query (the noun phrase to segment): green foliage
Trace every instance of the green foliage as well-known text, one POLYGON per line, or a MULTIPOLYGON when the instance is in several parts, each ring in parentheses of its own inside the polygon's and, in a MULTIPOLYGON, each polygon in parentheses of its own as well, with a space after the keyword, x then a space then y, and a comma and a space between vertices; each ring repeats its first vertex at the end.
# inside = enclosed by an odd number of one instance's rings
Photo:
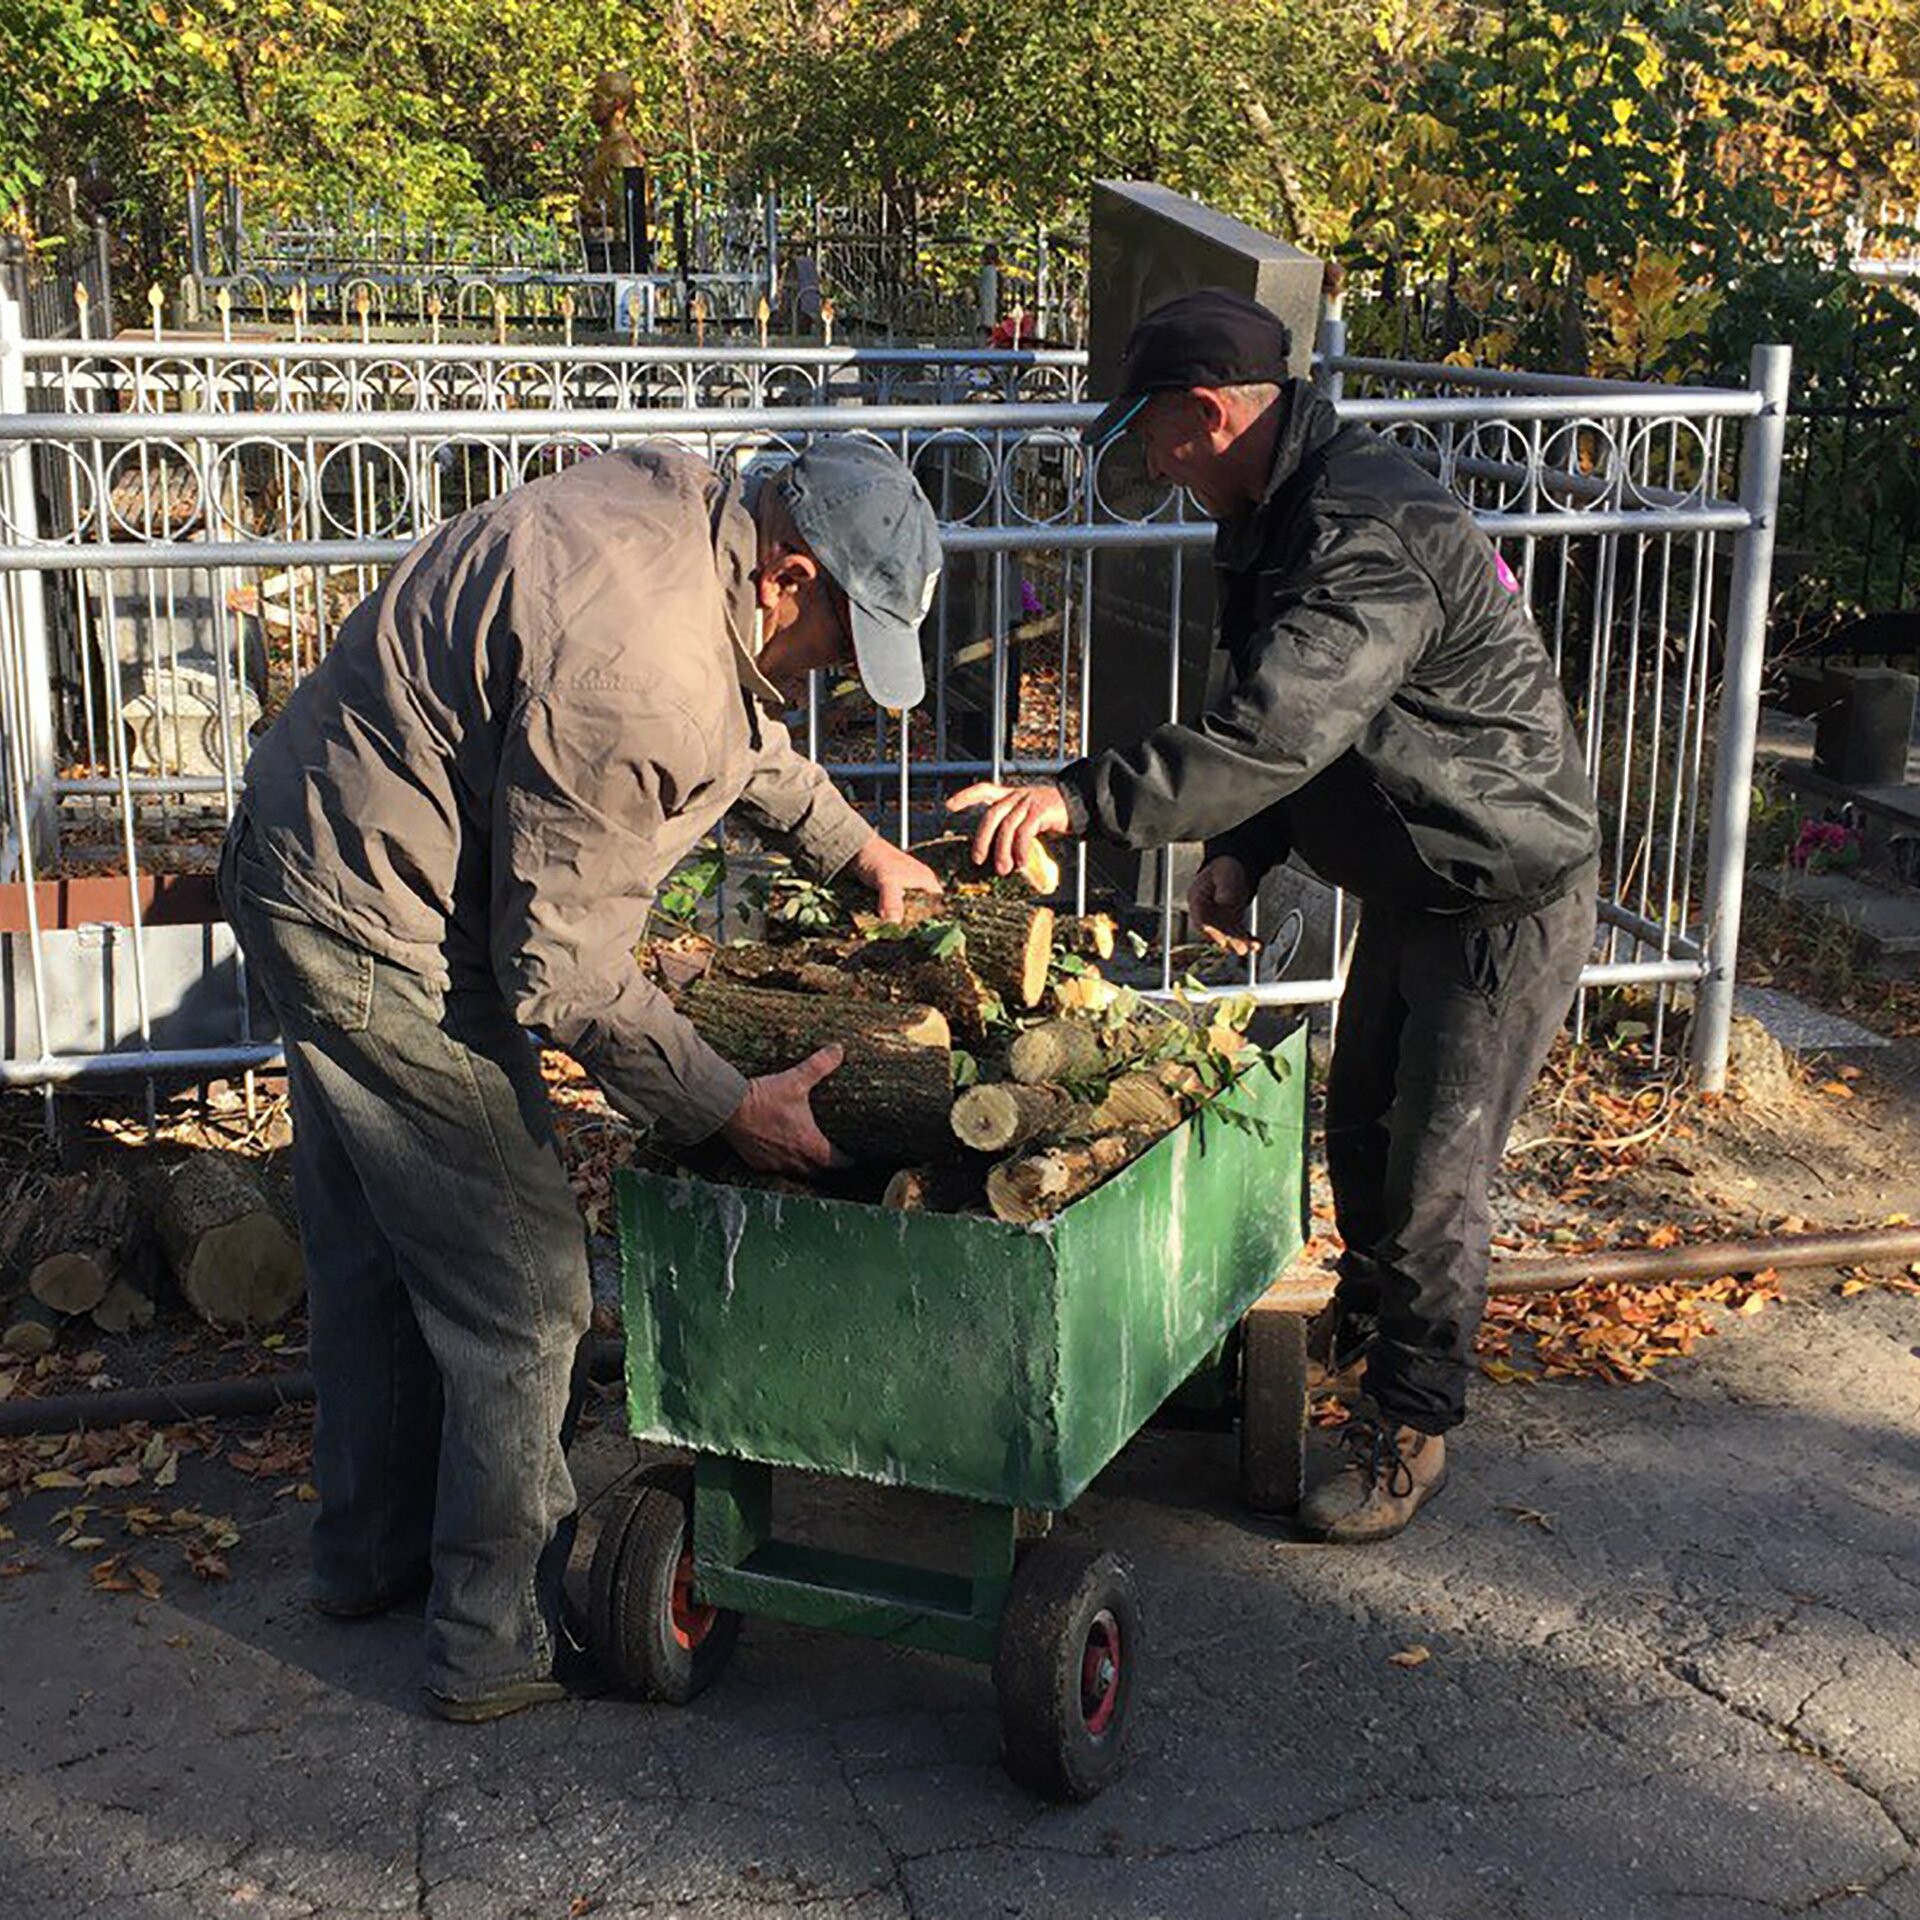
POLYGON ((692 922, 700 905, 722 882, 726 873, 725 853, 711 842, 705 842, 697 854, 677 867, 659 891, 655 911, 662 917, 685 925, 692 922))
POLYGON ((805 932, 823 931, 844 923, 846 916, 840 901, 830 886, 792 874, 782 874, 765 882, 764 902, 766 919, 805 932))

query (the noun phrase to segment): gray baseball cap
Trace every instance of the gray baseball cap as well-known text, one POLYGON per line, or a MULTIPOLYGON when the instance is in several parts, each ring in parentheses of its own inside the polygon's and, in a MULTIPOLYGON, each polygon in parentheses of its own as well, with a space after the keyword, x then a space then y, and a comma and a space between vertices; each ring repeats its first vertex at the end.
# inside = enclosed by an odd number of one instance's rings
POLYGON ((780 497, 802 538, 850 603, 852 634, 860 677, 871 699, 896 710, 916 706, 926 691, 918 631, 931 605, 943 560, 939 532, 932 506, 905 463, 880 443, 854 434, 817 438, 776 479, 780 497))

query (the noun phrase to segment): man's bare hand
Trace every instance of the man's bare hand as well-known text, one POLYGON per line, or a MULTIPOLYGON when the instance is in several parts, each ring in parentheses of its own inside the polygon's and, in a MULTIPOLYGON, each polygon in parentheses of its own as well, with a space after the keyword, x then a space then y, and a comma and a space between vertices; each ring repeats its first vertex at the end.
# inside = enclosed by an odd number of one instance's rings
POLYGON ((1030 849, 1041 836, 1067 834, 1071 828, 1066 799, 1057 787, 1041 785, 1011 787, 984 781, 967 787, 946 801, 950 813, 981 808, 981 817, 973 833, 972 854, 976 865, 990 865, 1002 876, 1025 869, 1030 849))
POLYGON ((1242 957, 1256 950, 1258 945, 1249 932, 1248 917, 1254 891, 1251 878, 1243 864, 1231 855, 1220 855, 1205 863, 1194 877, 1186 900, 1190 923, 1214 944, 1242 957))
POLYGON ((720 1131, 742 1160, 757 1171, 805 1176, 847 1163, 847 1157, 832 1145, 815 1122, 810 1105, 811 1091, 842 1064, 843 1048, 836 1042, 822 1048, 792 1069, 750 1080, 744 1099, 720 1131))
POLYGON ((893 922, 901 919, 905 910, 905 896, 909 891, 937 895, 943 892, 943 883, 932 869, 876 832, 853 858, 847 869, 876 893, 881 920, 893 922))

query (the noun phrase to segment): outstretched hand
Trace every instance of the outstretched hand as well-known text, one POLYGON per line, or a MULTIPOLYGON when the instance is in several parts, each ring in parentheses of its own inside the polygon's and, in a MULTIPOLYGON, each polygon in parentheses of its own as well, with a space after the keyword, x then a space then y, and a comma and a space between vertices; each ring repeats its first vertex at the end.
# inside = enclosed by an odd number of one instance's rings
POLYGON ((973 832, 972 856, 977 866, 990 865, 1001 876, 1025 869, 1031 847, 1044 835, 1061 835, 1070 832, 1070 818, 1065 797, 1057 787, 1047 785, 1011 786, 982 781, 959 791, 946 802, 949 813, 979 808, 982 815, 973 832))

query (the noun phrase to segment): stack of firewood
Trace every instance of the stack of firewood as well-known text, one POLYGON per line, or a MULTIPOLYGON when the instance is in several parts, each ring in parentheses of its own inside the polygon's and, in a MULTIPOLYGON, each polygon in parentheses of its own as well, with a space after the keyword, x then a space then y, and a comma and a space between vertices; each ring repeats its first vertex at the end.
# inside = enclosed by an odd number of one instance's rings
POLYGON ((71 1175, 18 1180, 0 1203, 0 1351, 26 1359, 48 1353, 69 1325, 117 1335, 152 1324, 158 1279, 170 1273, 188 1304, 211 1325, 222 1329, 266 1327, 285 1317, 303 1296, 304 1270, 297 1241, 273 1210, 257 1182, 231 1154, 205 1153, 170 1164, 143 1164, 132 1178, 109 1161, 71 1175))
POLYGON ((642 952, 702 1037, 750 1076, 783 1070, 830 1042, 842 1045, 844 1063, 814 1091, 814 1114, 827 1138, 866 1166, 891 1171, 883 1203, 906 1210, 980 1211, 1017 1224, 1049 1217, 1142 1153, 1231 1077, 1231 1056, 1243 1046, 1244 1009, 1217 1017, 1191 1009, 1151 1007, 1101 975, 1100 962, 1113 957, 1116 929, 1108 916, 1060 917, 1040 896, 1058 889, 1059 871, 1043 857, 1023 873, 998 880, 967 865, 962 839, 915 848, 947 884, 942 896, 912 896, 901 922, 885 923, 845 901, 835 924, 786 933, 772 917, 767 941, 720 946, 702 942, 642 952))

